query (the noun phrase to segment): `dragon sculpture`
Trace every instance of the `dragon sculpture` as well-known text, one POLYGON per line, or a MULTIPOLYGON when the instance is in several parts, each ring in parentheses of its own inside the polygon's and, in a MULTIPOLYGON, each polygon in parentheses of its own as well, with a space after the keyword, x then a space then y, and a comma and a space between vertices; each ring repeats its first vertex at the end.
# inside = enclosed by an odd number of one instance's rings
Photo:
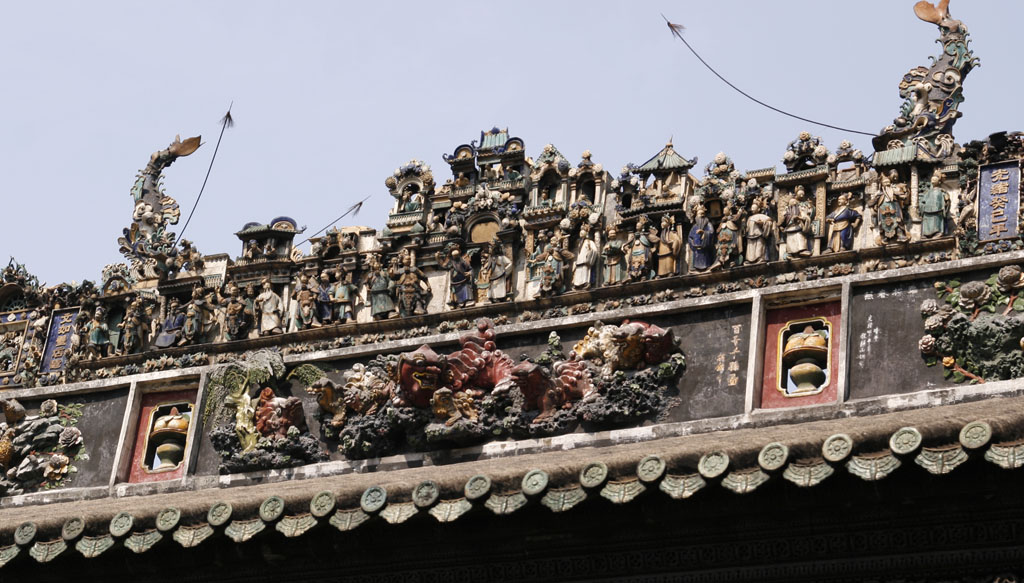
POLYGON ((949 0, 942 0, 936 5, 923 0, 914 5, 915 14, 922 20, 939 26, 940 36, 937 42, 942 46, 941 55, 932 58, 931 67, 919 66, 911 69, 903 78, 899 85, 900 96, 904 99, 899 116, 873 140, 876 151, 899 148, 914 144, 921 150, 937 158, 949 156, 954 145, 951 128, 962 114, 957 109, 964 99, 962 92, 963 82, 971 70, 980 64, 969 47, 970 42, 967 28, 962 22, 951 17, 948 10, 949 0))
POLYGON ((131 190, 134 206, 131 225, 123 230, 123 236, 118 239, 121 253, 129 260, 131 275, 137 280, 161 278, 174 268, 177 253, 175 235, 166 229, 179 221, 180 210, 176 201, 163 192, 161 182, 163 170, 172 164, 177 158, 190 155, 201 145, 199 136, 181 141, 180 136, 176 136, 175 140, 165 149, 152 154, 146 167, 138 174, 131 190))

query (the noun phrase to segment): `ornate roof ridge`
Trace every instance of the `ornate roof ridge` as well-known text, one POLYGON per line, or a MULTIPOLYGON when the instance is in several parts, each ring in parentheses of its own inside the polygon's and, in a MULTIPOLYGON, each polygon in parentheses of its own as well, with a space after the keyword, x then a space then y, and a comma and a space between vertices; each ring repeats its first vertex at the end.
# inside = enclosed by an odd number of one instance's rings
POLYGON ((0 510, 4 525, 0 533, 0 567, 24 554, 45 563, 73 548, 86 557, 96 557, 119 543, 139 554, 169 538, 190 549, 211 536, 224 535, 240 543, 272 528, 289 537, 301 536, 323 521, 345 532, 373 519, 398 524, 419 513, 428 513, 440 522, 452 522, 479 505, 498 515, 510 514, 525 506, 539 504, 559 513, 591 499, 602 498, 625 505, 647 490, 658 490, 674 499, 686 499, 715 484, 740 494, 751 493, 770 480, 784 479, 798 487, 815 487, 842 470, 868 481, 882 480, 901 468, 919 467, 935 476, 948 474, 969 459, 978 457, 1005 469, 1024 467, 1024 396, 894 413, 671 438, 639 444, 621 444, 607 448, 552 452, 447 466, 442 473, 435 466, 349 476, 342 488, 334 477, 219 490, 213 504, 191 492, 50 504, 46 519, 21 522, 38 514, 36 507, 0 510))

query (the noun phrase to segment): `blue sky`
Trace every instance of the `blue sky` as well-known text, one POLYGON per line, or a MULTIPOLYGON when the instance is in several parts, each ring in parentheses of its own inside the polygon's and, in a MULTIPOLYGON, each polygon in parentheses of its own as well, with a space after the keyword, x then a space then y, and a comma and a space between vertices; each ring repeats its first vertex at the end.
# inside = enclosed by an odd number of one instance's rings
MULTIPOLYGON (((246 223, 288 214, 314 232, 364 196, 371 197, 360 216, 342 223, 381 227, 391 202, 383 181, 395 168, 416 157, 429 163, 441 183, 450 174, 441 156, 495 124, 524 139, 530 157, 552 142, 575 164, 585 148, 610 171, 649 158, 672 136, 678 152, 701 159, 698 171, 720 150, 732 157, 740 171, 779 164, 786 144, 805 128, 822 137, 832 150, 846 137, 868 152, 869 140, 782 117, 745 100, 717 80, 669 33, 659 13, 687 26, 686 39, 727 78, 762 100, 807 117, 875 133, 898 113, 897 84, 904 73, 938 53, 937 28, 914 17, 911 0, 877 0, 857 2, 719 0, 715 2, 374 2, 178 2, 8 3, 0 8, 0 73, 4 81, 0 114, 0 188, 4 203, 0 256, 13 255, 48 283, 99 278, 104 264, 122 261, 116 240, 132 215, 129 186, 152 152, 166 146, 174 137, 201 134, 207 144, 166 171, 165 188, 184 209, 179 231, 201 185, 219 130, 218 121, 231 101, 237 125, 226 134, 205 194, 185 235, 204 253, 241 252, 233 233, 246 223)), ((1021 130, 1018 23, 1024 21, 1024 2, 953 1, 950 12, 968 25, 981 66, 968 76, 955 138, 961 142, 1001 130, 1021 130)))

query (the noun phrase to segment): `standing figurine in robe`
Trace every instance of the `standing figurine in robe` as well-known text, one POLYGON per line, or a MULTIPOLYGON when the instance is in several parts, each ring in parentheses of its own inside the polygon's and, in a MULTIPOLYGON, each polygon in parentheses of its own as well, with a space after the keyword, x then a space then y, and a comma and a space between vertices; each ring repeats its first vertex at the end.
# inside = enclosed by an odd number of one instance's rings
POLYGON ((414 264, 412 254, 404 250, 401 254, 401 266, 393 269, 390 274, 395 283, 399 316, 404 317, 425 314, 430 294, 430 287, 426 275, 414 264))
POLYGON ((804 186, 797 186, 792 196, 790 197, 781 222, 780 227, 785 234, 785 246, 787 258, 809 256, 811 252, 809 245, 809 241, 814 215, 814 207, 806 198, 804 186))
POLYGON ((626 282, 627 278, 625 263, 625 253, 624 242, 617 237, 618 232, 613 226, 608 232, 608 238, 602 251, 604 266, 604 285, 611 285, 620 284, 626 282))
POLYGON ((682 249, 682 237, 676 229, 674 217, 663 215, 661 222, 661 231, 657 243, 657 277, 670 277, 679 274, 679 256, 682 249))
POLYGON ((702 204, 696 208, 696 216, 687 239, 687 244, 690 249, 692 257, 690 267, 695 271, 707 271, 714 261, 714 228, 711 223, 706 217, 706 207, 702 204))
POLYGON ((353 275, 351 271, 337 276, 338 281, 331 287, 331 299, 336 315, 336 323, 345 323, 354 319, 354 307, 357 299, 359 299, 357 286, 353 282, 353 275))
POLYGON ((871 198, 869 204, 873 209, 873 224, 877 230, 876 245, 883 245, 899 241, 905 241, 907 237, 903 208, 903 201, 908 197, 903 186, 893 184, 894 179, 898 178, 898 174, 893 170, 890 174, 882 174, 879 179, 879 186, 878 193, 871 198))
POLYGON ((110 335, 108 325, 106 322, 106 311, 101 305, 95 309, 93 318, 86 324, 87 338, 87 352, 91 358, 99 358, 108 356, 111 348, 110 335))
POLYGON ((578 290, 590 288, 593 283, 594 268, 600 253, 596 241, 590 237, 590 228, 588 224, 584 223, 580 229, 580 244, 576 255, 573 276, 573 287, 578 290))
POLYGON ((508 299, 511 290, 512 262, 502 251, 500 244, 495 244, 481 252, 481 268, 477 278, 478 296, 478 301, 482 302, 484 298, 491 303, 503 302, 508 299))
POLYGON ((316 297, 315 301, 317 309, 317 315, 319 320, 323 325, 331 322, 333 318, 332 300, 330 290, 331 287, 330 276, 327 271, 323 271, 319 277, 319 286, 315 289, 316 297))
POLYGON ((769 243, 776 231, 775 222, 762 210, 766 203, 757 198, 751 205, 751 214, 747 219, 745 233, 746 244, 745 257, 745 263, 752 264, 764 262, 768 260, 769 243))
POLYGON ((925 238, 945 235, 946 220, 950 206, 949 195, 940 186, 942 178, 937 170, 932 176, 929 184, 920 195, 918 205, 921 218, 921 235, 925 238))
POLYGON ((270 279, 264 278, 262 282, 262 291, 256 298, 256 304, 259 309, 260 331, 261 336, 272 334, 280 334, 282 331, 282 322, 283 302, 280 296, 273 291, 270 279))
POLYGON ((727 267, 742 264, 743 252, 743 239, 742 235, 743 217, 743 211, 729 203, 725 207, 719 227, 715 245, 716 251, 716 259, 711 269, 727 267))
POLYGON ((367 275, 366 284, 369 297, 372 319, 377 320, 390 318, 395 308, 395 304, 392 297, 394 283, 388 273, 383 267, 378 256, 372 255, 369 266, 370 270, 367 275))
POLYGON ((851 197, 847 192, 839 196, 838 205, 826 218, 828 228, 827 247, 824 253, 852 250, 855 230, 861 223, 861 216, 859 212, 850 208, 849 204, 851 197))
POLYGON ((649 234, 646 230, 646 217, 641 216, 636 225, 636 231, 631 233, 627 239, 626 246, 628 250, 628 276, 631 281, 640 281, 650 279, 652 272, 650 267, 652 252, 651 253, 652 243, 649 238, 649 234))
POLYGON ((450 277, 450 305, 459 308, 475 304, 473 289, 473 270, 468 258, 464 257, 458 247, 452 247, 447 256, 437 251, 436 258, 437 262, 440 267, 449 271, 450 277))

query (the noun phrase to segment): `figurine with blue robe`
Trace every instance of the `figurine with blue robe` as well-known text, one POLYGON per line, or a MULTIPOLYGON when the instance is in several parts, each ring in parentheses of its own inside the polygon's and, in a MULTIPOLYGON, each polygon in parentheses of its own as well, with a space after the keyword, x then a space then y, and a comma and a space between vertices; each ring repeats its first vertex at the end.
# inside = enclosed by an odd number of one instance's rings
POLYGON ((473 272, 472 267, 467 257, 463 257, 458 247, 453 247, 446 256, 439 251, 436 256, 439 267, 449 270, 450 278, 450 299, 449 304, 455 307, 464 307, 475 303, 473 288, 473 272))
POLYGON ((96 308, 93 318, 86 324, 87 338, 87 345, 86 349, 91 358, 98 358, 108 356, 111 346, 109 329, 106 320, 106 311, 102 306, 96 308))
POLYGON ((861 223, 861 214, 849 207, 850 196, 847 192, 838 197, 838 206, 825 218, 828 225, 828 232, 826 253, 852 250, 855 230, 861 223))
POLYGON ((691 251, 691 269, 695 271, 705 271, 709 269, 715 260, 714 239, 715 230, 711 223, 706 217, 706 208, 701 204, 696 210, 696 217, 688 235, 687 244, 691 251))
MULTIPOLYGON (((330 290, 331 286, 329 273, 325 271, 319 276, 319 285, 312 288, 316 295, 315 300, 318 318, 320 322, 325 324, 331 322, 333 317, 332 300, 330 290)), ((313 280, 314 285, 317 280, 313 280)))
POLYGON ((180 303, 177 298, 172 298, 168 310, 168 315, 164 322, 160 333, 154 343, 157 348, 167 348, 172 346, 177 342, 179 334, 185 322, 185 316, 180 309, 180 303))

